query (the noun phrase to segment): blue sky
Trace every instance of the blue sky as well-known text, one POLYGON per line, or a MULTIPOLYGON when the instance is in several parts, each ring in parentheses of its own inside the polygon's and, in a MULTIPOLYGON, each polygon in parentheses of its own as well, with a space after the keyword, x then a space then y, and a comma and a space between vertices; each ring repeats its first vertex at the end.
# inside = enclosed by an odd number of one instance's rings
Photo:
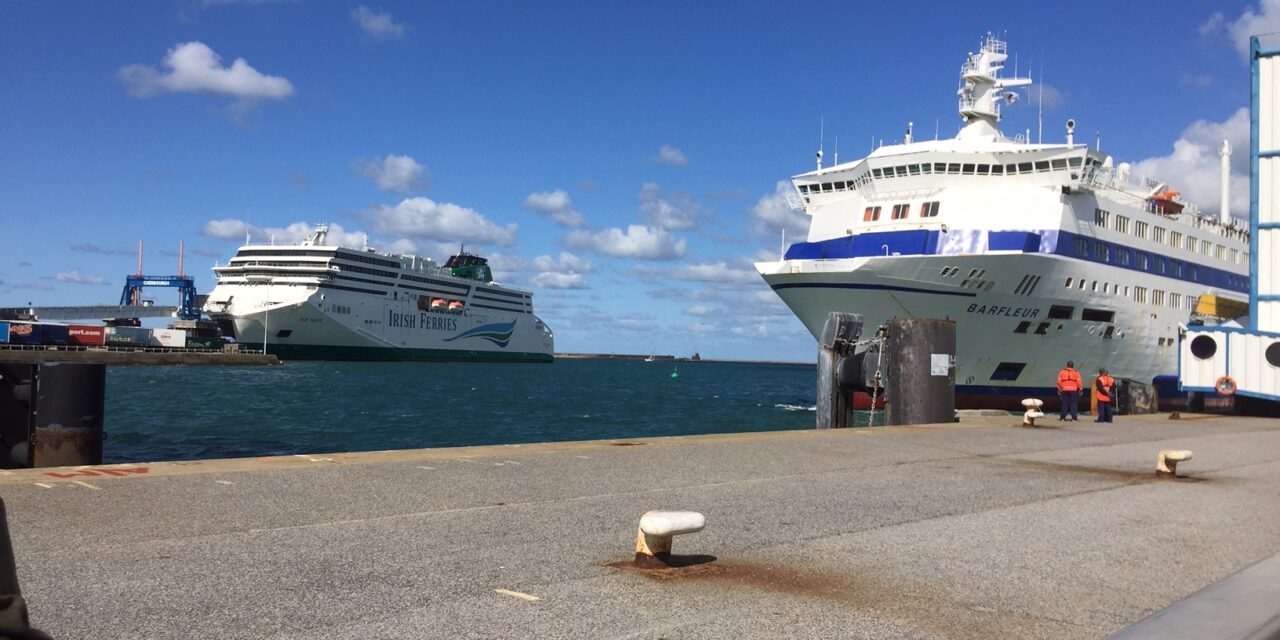
MULTIPOLYGON (((114 303, 143 239, 147 273, 176 273, 178 240, 186 240, 186 269, 205 293, 213 286, 210 266, 231 256, 248 231, 284 242, 314 223, 329 222, 347 242, 409 251, 443 260, 459 243, 491 259, 502 282, 535 290, 535 307, 556 331, 558 351, 692 354, 726 358, 811 360, 815 342, 750 269, 751 260, 777 256, 781 227, 796 241, 808 225, 782 205, 777 182, 811 169, 823 120, 827 158, 857 159, 881 140, 894 143, 913 120, 917 137, 953 136, 960 124, 955 95, 958 67, 987 31, 1005 32, 1020 69, 1045 79, 1044 140, 1060 142, 1065 118, 1076 118, 1078 141, 1101 135, 1104 151, 1179 186, 1206 209, 1217 210, 1217 139, 1231 138, 1238 151, 1232 185, 1239 203, 1247 183, 1248 34, 1280 31, 1280 0, 1163 3, 1159 12, 1140 2, 990 3, 980 12, 963 3, 565 2, 374 3, 189 1, 5 3, 0 15, 0 305, 114 303)), ((1036 130, 1036 91, 1006 111, 1005 133, 1036 130)), ((177 294, 162 289, 149 294, 167 305, 177 294)))

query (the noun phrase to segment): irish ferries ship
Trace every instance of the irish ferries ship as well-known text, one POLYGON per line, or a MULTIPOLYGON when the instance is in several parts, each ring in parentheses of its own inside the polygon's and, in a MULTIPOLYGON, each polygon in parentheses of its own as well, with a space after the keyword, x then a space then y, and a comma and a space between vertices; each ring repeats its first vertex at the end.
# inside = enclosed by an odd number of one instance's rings
POLYGON ((958 323, 957 402, 960 406, 1014 406, 1023 396, 1056 397, 1056 372, 1070 359, 1086 374, 1105 366, 1113 376, 1151 382, 1177 372, 1178 335, 1205 295, 1224 307, 1248 297, 1248 226, 1234 223, 1224 207, 1217 218, 1202 214, 1167 183, 1131 179, 1130 166, 1073 139, 1074 123, 1068 120, 1064 144, 1032 144, 1025 136, 1005 137, 998 128, 1002 103, 1011 103, 1018 95, 1009 89, 1031 85, 1030 78, 1002 77, 1007 44, 989 34, 960 67, 959 106, 963 124, 955 139, 914 141, 909 130, 902 143, 882 146, 865 158, 823 168, 820 151, 816 170, 793 177, 792 205, 812 216, 808 240, 791 245, 780 261, 757 263, 757 271, 817 338, 830 310, 861 313, 872 328, 892 317, 950 318, 958 323))
POLYGON ((285 359, 496 361, 552 362, 554 347, 553 332, 533 311, 532 293, 495 284, 485 259, 464 253, 453 256, 442 266, 423 258, 326 245, 327 228, 322 226, 300 245, 244 245, 226 266, 214 266, 217 284, 205 304, 204 310, 247 349, 264 349, 285 359))

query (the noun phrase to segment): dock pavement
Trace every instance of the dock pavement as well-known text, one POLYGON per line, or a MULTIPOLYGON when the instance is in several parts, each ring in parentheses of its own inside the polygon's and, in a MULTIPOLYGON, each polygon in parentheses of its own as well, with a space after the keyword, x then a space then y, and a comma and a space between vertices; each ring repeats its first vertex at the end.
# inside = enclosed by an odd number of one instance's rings
POLYGON ((1017 428, 1018 417, 986 417, 951 425, 796 431, 21 470, 0 473, 21 583, 34 625, 60 639, 87 638, 590 638, 690 639, 713 638, 1103 638, 1280 552, 1280 420, 1163 415, 1118 418, 1114 424, 1044 422, 1044 428, 1017 428), (690 566, 648 573, 628 569, 640 516, 650 509, 695 510, 706 515, 705 531, 675 538, 673 551, 690 566), (1174 481, 1153 474, 1161 449, 1193 450, 1174 481))

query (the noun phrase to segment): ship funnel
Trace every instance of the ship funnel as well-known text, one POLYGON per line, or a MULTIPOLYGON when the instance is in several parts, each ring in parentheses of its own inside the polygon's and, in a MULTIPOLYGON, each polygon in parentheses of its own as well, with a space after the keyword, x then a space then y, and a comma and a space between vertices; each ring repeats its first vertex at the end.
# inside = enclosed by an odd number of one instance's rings
POLYGON ((1220 147, 1219 151, 1221 158, 1221 187, 1220 220, 1221 224, 1228 225, 1233 221, 1229 210, 1229 189, 1231 148, 1229 142, 1224 139, 1220 147))

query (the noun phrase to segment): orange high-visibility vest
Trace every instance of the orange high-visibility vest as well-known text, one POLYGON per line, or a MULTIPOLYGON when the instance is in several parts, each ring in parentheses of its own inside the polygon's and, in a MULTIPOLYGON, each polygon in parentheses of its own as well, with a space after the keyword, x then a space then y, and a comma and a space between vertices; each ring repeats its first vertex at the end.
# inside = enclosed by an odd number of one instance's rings
POLYGON ((1097 378, 1097 394, 1099 402, 1110 402, 1115 379, 1108 375, 1102 375, 1097 378))
POLYGON ((1081 388, 1081 380, 1077 371, 1071 368, 1065 368, 1059 373, 1057 384, 1059 392, 1079 391, 1081 388))

